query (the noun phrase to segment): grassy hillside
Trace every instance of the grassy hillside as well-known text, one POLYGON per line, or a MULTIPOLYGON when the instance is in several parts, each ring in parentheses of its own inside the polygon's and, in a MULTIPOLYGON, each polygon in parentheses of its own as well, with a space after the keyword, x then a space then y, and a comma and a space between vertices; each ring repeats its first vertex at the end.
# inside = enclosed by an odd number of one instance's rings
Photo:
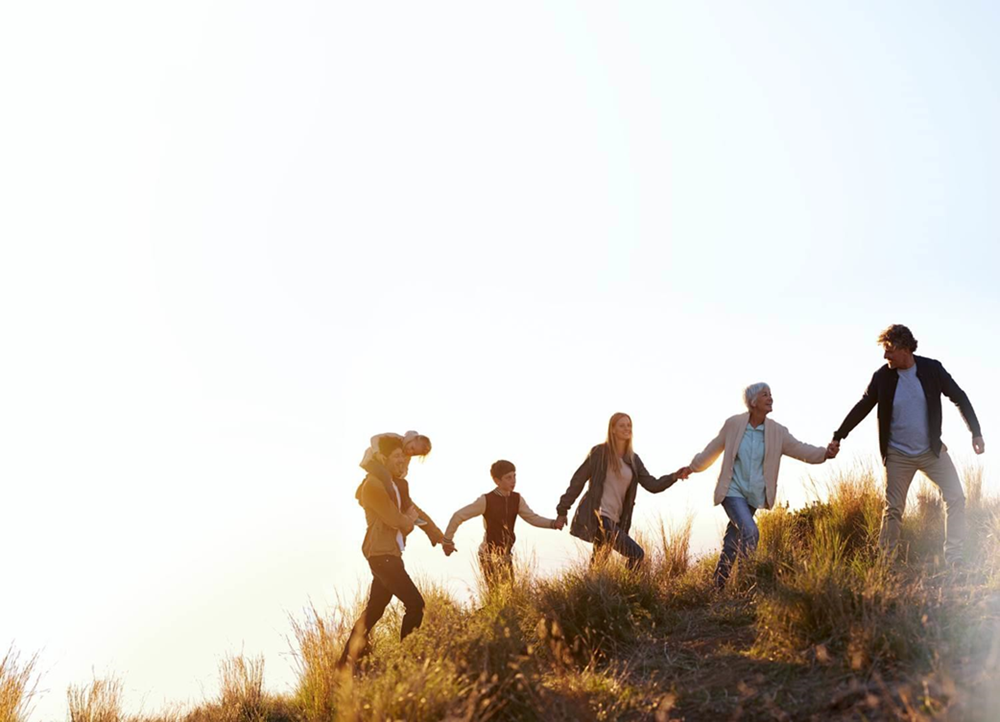
MULTIPOLYGON (((470 609, 438 588, 423 586, 427 606, 423 626, 401 644, 397 639, 401 612, 392 606, 373 636, 373 651, 353 677, 333 669, 347 633, 344 624, 314 612, 293 621, 300 673, 295 695, 280 698, 263 693, 263 660, 234 657, 221 666, 219 698, 196 709, 141 717, 142 722, 401 720, 523 720, 910 719, 1000 720, 1000 501, 982 496, 982 471, 967 472, 969 543, 967 568, 952 569, 942 566, 943 511, 935 491, 923 490, 905 520, 906 559, 886 560, 874 550, 881 512, 879 475, 859 468, 832 483, 828 500, 796 511, 782 508, 759 514, 761 545, 756 557, 737 567, 726 589, 718 592, 711 583, 712 558, 690 560, 687 528, 665 531, 644 541, 650 563, 640 572, 629 572, 615 557, 593 569, 580 565, 548 579, 520 569, 517 583, 481 596, 470 609)), ((98 680, 68 693, 71 722, 141 722, 121 712, 120 681, 98 680)), ((0 669, 0 720, 17 719, 32 683, 32 666, 8 655, 0 669)), ((354 619, 358 609, 344 609, 334 619, 354 619)))

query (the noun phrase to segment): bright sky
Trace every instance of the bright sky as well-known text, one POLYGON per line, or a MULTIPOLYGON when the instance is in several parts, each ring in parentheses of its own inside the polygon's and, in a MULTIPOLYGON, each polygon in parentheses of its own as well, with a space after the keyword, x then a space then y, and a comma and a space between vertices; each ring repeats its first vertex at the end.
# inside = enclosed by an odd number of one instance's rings
MULTIPOLYGON (((311 602, 325 612, 369 580, 360 548, 365 520, 353 497, 362 452, 373 432, 416 428, 433 438, 434 452, 410 471, 414 497, 443 527, 453 511, 492 487, 487 468, 498 457, 517 463, 520 491, 536 511, 551 516, 570 476, 618 409, 633 415, 636 450, 655 474, 686 464, 741 406, 740 390, 758 379, 773 385, 776 418, 802 440, 824 445, 882 361, 874 337, 892 321, 910 324, 924 354, 941 359, 969 394, 982 420, 990 459, 1000 451, 996 369, 1000 216, 1000 52, 994 39, 1000 11, 995 3, 849 2, 823 9, 804 3, 539 3, 5 2, 0 9, 0 332, 0 482, 5 581, 0 596, 0 645, 41 654, 42 688, 34 720, 64 720, 66 687, 112 671, 124 677, 131 712, 215 695, 217 662, 229 651, 266 654, 269 686, 282 691, 292 684, 288 620, 311 602)), ((717 548, 725 514, 710 505, 717 467, 657 497, 639 492, 637 525, 694 515, 696 551, 717 548)), ((457 536, 460 553, 447 560, 418 533, 405 555, 409 569, 466 595, 482 526, 472 521, 457 536)), ((842 458, 821 468, 785 461, 778 489, 794 506, 806 502, 805 475, 825 475, 877 453, 874 413, 844 444, 842 458)), ((567 534, 520 526, 518 547, 552 572, 585 549, 567 534)), ((971 459, 970 436, 949 404, 944 437, 960 461, 971 459)))

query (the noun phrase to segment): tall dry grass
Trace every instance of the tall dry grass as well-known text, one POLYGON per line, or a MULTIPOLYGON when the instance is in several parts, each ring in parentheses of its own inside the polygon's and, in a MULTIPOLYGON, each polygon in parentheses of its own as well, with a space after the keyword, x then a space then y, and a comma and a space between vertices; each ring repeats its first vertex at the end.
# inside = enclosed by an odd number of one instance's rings
MULTIPOLYGON (((179 722, 296 722, 303 717, 296 701, 267 693, 264 688, 264 660, 262 656, 248 656, 240 653, 227 655, 219 664, 219 694, 215 700, 205 703, 188 712, 179 722)), ((132 722, 154 722, 143 718, 132 722)))
POLYGON ((233 654, 224 658, 219 665, 219 694, 216 700, 203 703, 185 712, 176 707, 154 714, 129 714, 124 711, 124 684, 120 677, 112 675, 102 678, 94 677, 90 684, 70 686, 67 694, 69 722, 295 722, 303 717, 292 701, 266 694, 264 688, 264 661, 262 656, 247 657, 242 654, 233 654))
MULTIPOLYGON (((906 667, 928 671, 945 652, 960 648, 969 651, 975 643, 975 624, 963 606, 971 592, 960 588, 968 578, 939 568, 945 513, 938 490, 925 482, 917 486, 904 519, 902 540, 907 551, 902 560, 882 555, 877 544, 883 504, 882 480, 870 468, 862 467, 834 477, 825 499, 795 512, 779 509, 761 516, 761 552, 746 566, 759 568, 777 564, 781 567, 771 586, 761 590, 756 602, 757 652, 777 659, 820 659, 824 664, 839 663, 843 668, 855 671, 906 667)), ((993 575, 996 565, 979 551, 998 542, 993 534, 1000 504, 982 493, 982 470, 965 471, 971 566, 993 575)))
POLYGON ((114 676, 99 679, 95 676, 89 684, 70 687, 67 694, 70 722, 123 722, 127 719, 122 707, 123 699, 123 683, 121 679, 114 676))
POLYGON ((337 664, 342 648, 346 641, 357 610, 352 608, 338 618, 327 618, 320 614, 312 604, 302 618, 290 618, 295 644, 293 652, 298 670, 299 680, 296 696, 299 705, 310 720, 331 720, 338 706, 337 701, 344 684, 349 684, 349 677, 338 670, 337 664))
MULTIPOLYGON (((956 683, 964 660, 983 660, 983 675, 1000 682, 988 663, 997 635, 983 620, 1000 616, 970 611, 968 605, 990 599, 962 577, 936 567, 931 552, 942 540, 934 534, 935 493, 917 490, 903 530, 915 548, 910 560, 888 559, 876 547, 883 506, 881 472, 871 466, 848 469, 830 479, 821 498, 803 509, 778 508, 758 515, 762 539, 757 554, 738 563, 729 585, 720 595, 710 582, 714 558, 690 559, 690 521, 642 540, 648 563, 632 572, 615 555, 570 567, 554 577, 540 578, 530 569, 518 569, 515 583, 483 588, 470 609, 431 587, 423 626, 401 645, 397 638, 401 610, 392 607, 373 637, 371 655, 355 676, 338 676, 332 671, 347 629, 315 613, 296 627, 302 665, 298 697, 309 720, 400 719, 640 719, 677 704, 695 718, 708 708, 692 704, 690 689, 654 681, 650 669, 667 675, 718 676, 731 664, 773 664, 777 676, 757 675, 755 685, 780 684, 789 666, 838 679, 864 680, 834 699, 836 705, 863 691, 854 708, 874 715, 936 710, 927 720, 962 709, 956 683), (728 630, 748 646, 723 642, 719 657, 663 652, 666 639, 725 639, 728 630)), ((966 473, 971 548, 976 550, 976 572, 1000 585, 1000 563, 981 551, 1000 550, 1000 515, 997 502, 981 492, 981 477, 966 473)), ((760 695, 762 710, 777 715, 779 692, 760 695)), ((740 692, 741 705, 751 705, 749 693, 740 692)))
POLYGON ((469 685, 457 668, 456 660, 464 660, 464 656, 452 652, 461 642, 463 630, 457 607, 441 590, 424 588, 423 594, 427 603, 422 629, 403 642, 398 639, 401 613, 395 605, 390 607, 371 635, 371 652, 358 664, 357 679, 348 671, 338 670, 337 663, 353 622, 364 602, 363 594, 335 617, 324 617, 312 606, 303 619, 293 620, 299 681, 295 696, 299 706, 307 720, 400 719, 428 720, 439 719, 469 693, 469 685))
MULTIPOLYGON (((580 563, 556 578, 538 578, 530 567, 518 565, 513 581, 482 586, 472 608, 460 604, 441 589, 422 584, 426 605, 423 625, 402 643, 398 639, 400 607, 392 605, 372 635, 370 653, 353 676, 335 669, 349 630, 344 620, 353 619, 362 597, 335 618, 324 617, 311 607, 303 619, 293 621, 300 676, 296 697, 307 720, 402 719, 412 720, 459 719, 569 719, 590 718, 615 719, 622 710, 642 708, 648 695, 628 680, 620 659, 643 638, 652 636, 669 620, 671 589, 689 590, 694 585, 688 580, 690 523, 664 529, 647 565, 632 572, 614 555, 592 564, 580 563)), ((690 592, 677 594, 678 604, 691 605, 690 592)))
POLYGON ((241 654, 228 656, 220 664, 220 694, 219 705, 223 718, 232 722, 266 722, 266 699, 264 691, 264 660, 262 656, 248 658, 241 654))
MULTIPOLYGON (((881 470, 856 466, 830 478, 821 497, 803 509, 777 508, 757 515, 762 537, 757 553, 739 561, 725 590, 718 592, 710 579, 715 555, 691 559, 689 519, 642 540, 648 559, 638 570, 629 570, 617 555, 573 565, 552 577, 540 577, 531 564, 518 563, 513 581, 481 586, 471 603, 462 603, 437 586, 417 580, 426 601, 424 623, 400 642, 401 605, 393 603, 371 635, 370 652, 352 673, 336 669, 348 632, 366 600, 364 590, 329 616, 312 607, 291 622, 299 682, 293 695, 281 699, 264 693, 263 660, 231 656, 220 667, 220 698, 185 715, 184 722, 326 722, 354 720, 511 720, 725 718, 876 718, 993 720, 1000 694, 1000 501, 982 492, 982 470, 964 470, 969 524, 970 569, 953 571, 936 564, 944 529, 937 489, 917 487, 903 524, 911 554, 887 559, 876 546, 882 511, 881 470)), ((71 699, 71 722, 121 721, 120 683, 97 681, 71 699)))
POLYGON ((668 525, 661 517, 658 524, 659 538, 659 544, 652 562, 654 570, 659 574, 667 578, 676 578, 687 572, 690 567, 690 540, 693 522, 693 515, 689 514, 683 518, 668 525))
POLYGON ((0 663, 0 720, 7 722, 22 722, 27 718, 30 701, 36 689, 38 680, 35 671, 37 663, 37 655, 28 658, 22 662, 17 651, 11 644, 0 663))
POLYGON ((838 661, 844 669, 859 671, 868 668, 919 662, 925 665, 932 659, 934 646, 938 637, 928 623, 938 603, 919 580, 904 578, 892 569, 892 560, 877 556, 863 564, 856 557, 853 563, 847 562, 845 541, 834 526, 821 525, 809 548, 798 557, 771 591, 758 599, 756 609, 757 651, 767 657, 793 661, 817 659, 824 663, 838 661))

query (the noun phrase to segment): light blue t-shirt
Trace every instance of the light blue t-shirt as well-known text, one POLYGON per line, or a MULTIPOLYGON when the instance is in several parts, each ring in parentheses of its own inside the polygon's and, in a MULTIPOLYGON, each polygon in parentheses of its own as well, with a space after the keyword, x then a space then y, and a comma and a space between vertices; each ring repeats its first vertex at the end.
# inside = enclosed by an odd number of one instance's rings
POLYGON ((763 463, 765 447, 764 440, 764 423, 755 428, 748 423, 734 462, 733 475, 727 496, 744 498, 752 507, 763 508, 766 502, 766 488, 763 470, 763 463))
POLYGON ((908 369, 898 369, 898 380, 894 396, 888 445, 907 455, 914 456, 925 453, 930 450, 926 396, 917 374, 917 368, 916 364, 908 369))

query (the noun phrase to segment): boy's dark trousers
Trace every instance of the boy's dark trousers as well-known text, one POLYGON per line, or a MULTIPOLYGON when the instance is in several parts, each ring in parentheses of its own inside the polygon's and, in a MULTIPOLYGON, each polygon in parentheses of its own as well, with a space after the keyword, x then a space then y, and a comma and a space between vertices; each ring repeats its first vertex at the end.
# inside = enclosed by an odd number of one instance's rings
POLYGON ((354 626, 337 666, 356 661, 367 651, 368 633, 380 619, 393 596, 401 600, 406 608, 402 622, 400 636, 401 640, 420 625, 423 617, 424 601, 419 591, 407 573, 400 556, 385 555, 368 558, 373 577, 368 603, 363 613, 354 626))

